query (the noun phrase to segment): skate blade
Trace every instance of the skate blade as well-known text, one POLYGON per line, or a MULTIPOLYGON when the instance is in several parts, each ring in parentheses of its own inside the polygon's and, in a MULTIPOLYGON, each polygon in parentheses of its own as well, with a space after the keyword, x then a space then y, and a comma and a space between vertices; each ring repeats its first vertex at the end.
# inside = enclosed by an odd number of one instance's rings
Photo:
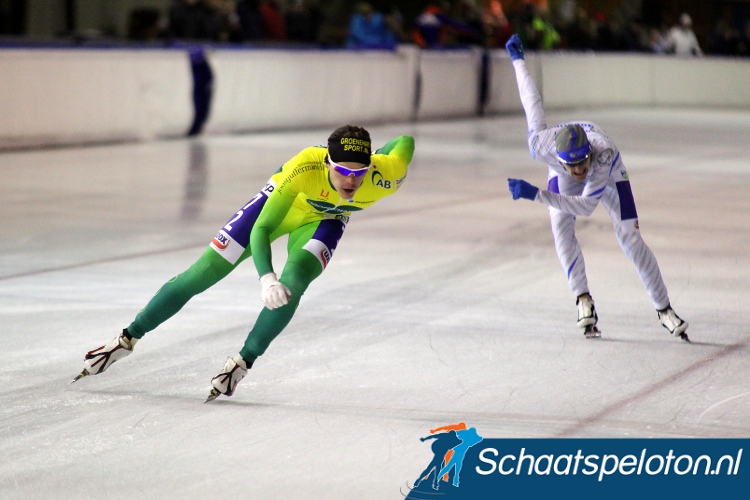
POLYGON ((585 328, 584 334, 585 338, 590 339, 594 339, 601 338, 601 333, 599 329, 594 325, 590 325, 585 328))
POLYGON ((215 399, 221 394, 219 391, 214 388, 212 388, 212 389, 204 403, 207 403, 214 400, 215 399))
POLYGON ((679 336, 680 339, 688 343, 692 343, 691 342, 687 334, 683 332, 679 336))
POLYGON ((82 378, 90 375, 90 373, 85 369, 79 374, 70 382, 71 384, 77 381, 82 378))

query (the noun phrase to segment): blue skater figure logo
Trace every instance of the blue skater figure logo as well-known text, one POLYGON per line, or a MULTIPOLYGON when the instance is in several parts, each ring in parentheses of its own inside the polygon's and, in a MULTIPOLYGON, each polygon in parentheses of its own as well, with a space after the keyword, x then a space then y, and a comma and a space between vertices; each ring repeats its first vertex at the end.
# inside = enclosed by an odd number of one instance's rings
POLYGON ((431 448, 435 455, 433 459, 414 484, 415 490, 423 480, 429 478, 434 469, 435 473, 432 484, 432 489, 439 490, 440 480, 449 481, 452 473, 452 483, 455 488, 459 486, 461 469, 467 450, 482 441, 475 428, 467 428, 464 422, 456 424, 449 425, 430 430, 431 435, 420 439, 423 442, 429 439, 436 439, 431 448))

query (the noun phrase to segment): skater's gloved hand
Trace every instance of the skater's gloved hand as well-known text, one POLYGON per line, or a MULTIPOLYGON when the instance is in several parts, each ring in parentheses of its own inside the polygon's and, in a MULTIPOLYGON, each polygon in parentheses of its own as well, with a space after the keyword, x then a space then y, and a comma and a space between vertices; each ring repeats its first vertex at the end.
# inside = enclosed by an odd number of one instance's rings
POLYGON ((275 273, 268 273, 261 277, 260 280, 262 287, 262 299, 266 307, 271 310, 287 305, 289 297, 291 297, 291 292, 286 286, 279 282, 275 273))
POLYGON ((508 182, 509 189, 512 194, 514 200, 518 200, 520 197, 534 201, 540 189, 523 180, 517 179, 510 179, 509 177, 508 182))
POLYGON ((520 38, 517 34, 513 34, 508 41, 505 46, 510 56, 512 61, 518 60, 519 59, 524 60, 524 55, 523 46, 520 38))

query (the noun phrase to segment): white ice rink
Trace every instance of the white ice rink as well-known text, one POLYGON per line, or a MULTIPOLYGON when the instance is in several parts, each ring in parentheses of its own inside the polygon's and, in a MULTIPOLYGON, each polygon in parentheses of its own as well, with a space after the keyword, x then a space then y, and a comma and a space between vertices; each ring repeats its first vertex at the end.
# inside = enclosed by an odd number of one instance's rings
MULTIPOLYGON (((190 266, 224 223, 255 193, 281 164, 305 146, 325 143, 329 129, 0 153, 0 498, 191 499, 398 499, 432 457, 429 444, 418 441, 430 428, 464 421, 485 437, 749 437, 750 423, 750 111, 613 109, 548 113, 548 123, 585 118, 601 124, 617 142, 630 175, 644 238, 657 256, 675 311, 690 322, 691 345, 673 338, 662 328, 632 264, 619 248, 604 209, 577 223, 603 336, 587 341, 576 326, 576 308, 554 249, 545 206, 511 198, 505 179, 517 176, 543 187, 547 169, 529 157, 524 116, 369 127, 375 145, 406 133, 416 137, 416 152, 407 180, 398 194, 353 217, 329 268, 309 289, 292 323, 260 358, 233 396, 204 404, 212 376, 238 351, 261 308, 260 287, 251 260, 138 343, 134 354, 100 375, 69 383, 82 367, 84 353, 110 340, 129 323, 163 282, 190 266)), ((284 242, 276 242, 275 261, 284 262, 284 242)))

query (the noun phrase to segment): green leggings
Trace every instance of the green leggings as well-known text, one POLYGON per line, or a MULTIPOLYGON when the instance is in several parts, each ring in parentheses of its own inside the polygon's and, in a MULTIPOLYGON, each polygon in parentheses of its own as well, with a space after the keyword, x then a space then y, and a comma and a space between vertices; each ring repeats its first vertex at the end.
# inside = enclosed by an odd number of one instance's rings
MULTIPOLYGON (((127 329, 130 335, 139 339, 175 314, 194 296, 208 289, 226 276, 238 265, 250 256, 250 248, 246 250, 236 264, 231 264, 218 254, 213 248, 209 247, 197 261, 187 270, 165 283, 158 291, 127 329)), ((263 308, 253 328, 249 333, 240 354, 246 361, 251 362, 263 354, 269 345, 290 322, 303 295, 310 283, 322 273, 323 267, 313 254, 301 248, 302 243, 296 238, 290 238, 289 256, 279 280, 290 290, 292 295, 287 305, 273 310, 263 308)))

